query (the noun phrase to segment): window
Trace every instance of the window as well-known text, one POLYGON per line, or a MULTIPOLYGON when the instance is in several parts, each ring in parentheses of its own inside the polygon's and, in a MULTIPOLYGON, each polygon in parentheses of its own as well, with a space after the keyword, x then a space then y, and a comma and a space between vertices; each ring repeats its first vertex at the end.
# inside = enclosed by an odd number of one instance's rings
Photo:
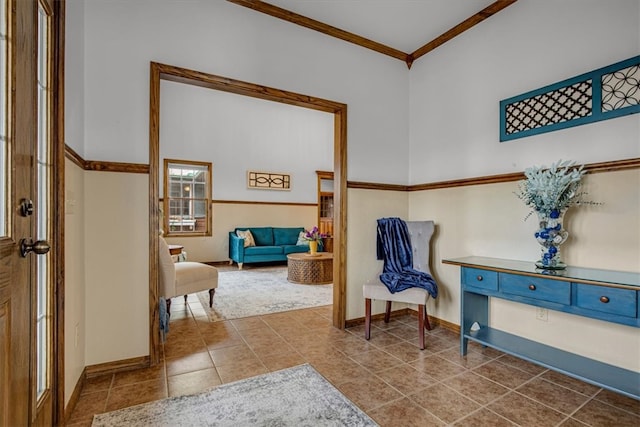
MULTIPOLYGON (((37 135, 38 141, 36 163, 37 171, 37 239, 50 241, 51 232, 50 225, 52 207, 50 198, 51 190, 51 175, 52 171, 51 156, 52 135, 51 130, 52 105, 51 80, 51 18, 40 1, 38 11, 37 91, 38 109, 38 118, 37 135)), ((51 300, 53 283, 50 254, 37 256, 37 301, 36 324, 37 345, 36 378, 36 399, 40 400, 44 394, 50 387, 51 375, 50 371, 51 367, 49 356, 51 352, 51 325, 52 315, 51 300)))
POLYGON ((163 204, 164 212, 163 227, 167 236, 176 235, 211 235, 211 173, 212 165, 209 163, 164 159, 164 200, 163 204))

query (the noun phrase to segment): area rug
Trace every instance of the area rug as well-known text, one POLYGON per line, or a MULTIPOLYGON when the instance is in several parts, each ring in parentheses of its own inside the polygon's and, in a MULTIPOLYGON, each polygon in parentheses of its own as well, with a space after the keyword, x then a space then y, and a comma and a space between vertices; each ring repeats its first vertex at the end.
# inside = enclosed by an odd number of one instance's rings
POLYGON ((211 321, 227 320, 305 308, 324 306, 332 304, 333 296, 333 285, 304 285, 287 282, 287 268, 278 266, 243 270, 219 271, 218 284, 213 301, 213 307, 209 308, 209 297, 208 290, 197 294, 202 305, 211 321))
POLYGON ((94 416, 92 427, 127 426, 316 426, 376 426, 377 424, 325 379, 311 365, 305 364, 291 368, 219 386, 203 393, 169 398, 94 416))

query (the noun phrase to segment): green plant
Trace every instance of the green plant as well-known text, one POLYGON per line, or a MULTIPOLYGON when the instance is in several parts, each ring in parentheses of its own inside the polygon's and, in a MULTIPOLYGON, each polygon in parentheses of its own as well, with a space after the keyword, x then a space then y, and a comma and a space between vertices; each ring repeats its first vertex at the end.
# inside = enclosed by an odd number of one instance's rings
POLYGON ((304 237, 302 237, 306 240, 319 242, 324 238, 328 237, 328 235, 324 233, 320 233, 320 232, 317 226, 315 226, 310 230, 305 230, 304 237))
POLYGON ((541 166, 530 167, 525 170, 526 179, 520 182, 515 195, 533 210, 526 216, 525 221, 534 211, 549 215, 555 211, 562 212, 571 206, 583 204, 600 204, 595 202, 583 201, 582 197, 587 193, 580 191, 582 177, 586 172, 583 165, 577 167, 574 161, 565 161, 559 160, 548 168, 541 166))

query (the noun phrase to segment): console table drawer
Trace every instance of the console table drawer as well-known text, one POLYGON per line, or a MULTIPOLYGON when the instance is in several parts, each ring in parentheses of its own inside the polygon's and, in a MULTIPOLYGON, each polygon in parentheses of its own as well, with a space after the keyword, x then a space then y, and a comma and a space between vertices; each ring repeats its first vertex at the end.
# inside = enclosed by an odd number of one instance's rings
POLYGON ((528 276, 500 273, 499 277, 500 291, 506 293, 531 298, 539 300, 567 305, 571 303, 571 286, 569 282, 564 282, 555 280, 530 277, 528 276))
POLYGON ((583 308, 633 318, 637 317, 637 292, 633 290, 607 287, 594 285, 576 284, 576 306, 583 308))
POLYGON ((498 289, 498 272, 472 268, 462 268, 462 283, 465 285, 483 289, 497 291, 498 289))

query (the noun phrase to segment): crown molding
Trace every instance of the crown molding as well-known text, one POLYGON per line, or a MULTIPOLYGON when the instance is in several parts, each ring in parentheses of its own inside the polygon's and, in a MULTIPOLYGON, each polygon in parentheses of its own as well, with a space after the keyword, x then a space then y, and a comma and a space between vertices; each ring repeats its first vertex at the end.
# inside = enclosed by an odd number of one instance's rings
POLYGON ((303 27, 311 29, 327 35, 377 52, 405 62, 410 70, 414 61, 422 56, 502 10, 518 0, 498 0, 426 44, 412 53, 406 53, 394 48, 327 24, 260 0, 226 0, 230 2, 303 27))

